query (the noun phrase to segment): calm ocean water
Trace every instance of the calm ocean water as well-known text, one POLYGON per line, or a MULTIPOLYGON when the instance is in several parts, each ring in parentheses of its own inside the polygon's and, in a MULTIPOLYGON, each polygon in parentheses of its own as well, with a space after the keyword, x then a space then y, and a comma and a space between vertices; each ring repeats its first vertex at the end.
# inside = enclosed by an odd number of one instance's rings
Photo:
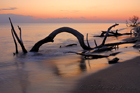
MULTIPOLYGON (((81 56, 74 54, 66 53, 66 52, 71 51, 80 52, 84 50, 80 47, 80 46, 77 39, 72 35, 68 33, 61 33, 56 36, 53 43, 49 43, 42 45, 38 53, 30 53, 30 52, 25 55, 23 55, 20 47, 18 48, 20 52, 18 56, 13 56, 14 51, 15 53, 15 48, 13 40, 11 34, 11 30, 10 24, 0 24, 0 93, 40 93, 38 92, 45 93, 58 93, 58 91, 61 93, 65 93, 71 90, 75 85, 78 81, 78 78, 80 78, 102 69, 110 66, 108 63, 108 59, 105 58, 93 60, 84 60, 81 56), (77 46, 69 47, 63 47, 68 44, 72 44, 73 43, 79 44, 77 46), (59 47, 62 46, 62 48, 59 47)), ((102 38, 92 37, 95 35, 99 35, 101 31, 106 31, 110 26, 114 24, 115 23, 13 23, 17 33, 19 33, 19 29, 18 31, 17 26, 18 25, 21 27, 22 31, 22 38, 26 48, 29 51, 36 42, 44 38, 49 35, 52 31, 61 27, 70 27, 77 30, 85 36, 86 36, 87 32, 89 36, 89 42, 92 47, 94 47, 94 39, 96 39, 97 43, 97 44, 101 44, 102 38)), ((130 48, 125 49, 125 45, 121 46, 120 47, 120 51, 125 51, 127 52, 123 52, 120 56, 117 56, 122 60, 127 60, 129 56, 126 55, 128 54, 132 54, 129 50, 133 50, 131 48, 129 49, 130 48)), ((126 29, 121 30, 121 32, 129 32, 131 28, 127 28, 126 25, 122 23, 120 25, 112 29, 113 30, 119 29, 126 28, 126 29)), ((114 42, 130 36, 125 36, 121 37, 117 37, 119 38, 111 37, 107 38, 107 42, 114 42)), ((132 46, 132 44, 127 44, 127 47, 132 46)), ((137 55, 137 53, 133 53, 133 57, 137 55)), ((108 52, 106 52, 107 56, 108 52)))

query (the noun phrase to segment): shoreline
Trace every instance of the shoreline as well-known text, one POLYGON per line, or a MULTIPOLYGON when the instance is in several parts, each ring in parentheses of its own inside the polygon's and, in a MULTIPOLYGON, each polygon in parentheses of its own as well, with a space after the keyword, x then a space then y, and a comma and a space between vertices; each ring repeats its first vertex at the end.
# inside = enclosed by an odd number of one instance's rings
POLYGON ((140 74, 139 75, 140 67, 140 60, 139 62, 140 56, 139 56, 132 59, 122 62, 116 64, 108 68, 102 70, 96 73, 94 73, 90 75, 79 80, 79 81, 75 88, 72 92, 73 93, 105 93, 132 93, 132 92, 136 93, 140 92, 139 85, 140 87, 140 78, 139 80, 140 74))

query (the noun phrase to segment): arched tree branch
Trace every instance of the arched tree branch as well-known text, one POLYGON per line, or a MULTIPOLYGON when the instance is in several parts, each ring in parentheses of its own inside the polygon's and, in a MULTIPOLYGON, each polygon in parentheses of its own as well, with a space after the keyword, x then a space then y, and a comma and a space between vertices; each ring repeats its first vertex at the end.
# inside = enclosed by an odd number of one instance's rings
POLYGON ((72 34, 76 37, 77 37, 78 40, 80 44, 83 49, 87 50, 91 49, 91 48, 87 46, 84 42, 84 36, 79 32, 78 31, 68 27, 63 27, 58 29, 57 29, 53 31, 50 35, 43 39, 39 41, 34 45, 30 51, 33 52, 38 52, 41 45, 43 45, 43 44, 48 42, 52 42, 55 40, 53 40, 56 35, 62 32, 67 32, 72 34))

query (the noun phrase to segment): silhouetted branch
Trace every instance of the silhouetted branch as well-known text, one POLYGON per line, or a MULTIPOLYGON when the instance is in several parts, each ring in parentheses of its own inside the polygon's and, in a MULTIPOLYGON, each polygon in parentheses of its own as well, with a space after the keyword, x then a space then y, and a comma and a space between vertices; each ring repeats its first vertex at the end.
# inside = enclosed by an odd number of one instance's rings
POLYGON ((95 46, 97 47, 98 46, 95 39, 94 40, 95 46))
POLYGON ((80 44, 83 49, 87 50, 92 49, 90 47, 86 46, 86 44, 84 42, 84 36, 79 32, 78 31, 68 27, 63 27, 58 29, 57 29, 53 31, 50 35, 43 39, 39 41, 34 45, 30 51, 31 52, 38 52, 39 49, 41 45, 45 44, 43 43, 53 42, 54 37, 58 34, 62 32, 67 32, 72 34, 76 37, 77 37, 78 40, 80 44))
POLYGON ((90 48, 90 45, 88 41, 88 32, 86 38, 86 39, 88 47, 90 48))
POLYGON ((14 41, 16 50, 16 54, 18 54, 18 48, 14 35, 12 30, 11 28, 11 33, 14 41))
POLYGON ((107 31, 103 41, 101 45, 104 45, 109 32, 112 28, 113 27, 117 26, 118 25, 120 24, 117 24, 113 25, 107 29, 109 30, 107 31))
POLYGON ((18 26, 18 28, 20 32, 20 40, 23 44, 21 32, 21 28, 18 26))
POLYGON ((16 33, 11 20, 9 16, 9 19, 11 26, 13 32, 17 40, 21 47, 23 52, 26 53, 27 53, 27 51, 24 46, 22 42, 20 40, 17 34, 16 33))

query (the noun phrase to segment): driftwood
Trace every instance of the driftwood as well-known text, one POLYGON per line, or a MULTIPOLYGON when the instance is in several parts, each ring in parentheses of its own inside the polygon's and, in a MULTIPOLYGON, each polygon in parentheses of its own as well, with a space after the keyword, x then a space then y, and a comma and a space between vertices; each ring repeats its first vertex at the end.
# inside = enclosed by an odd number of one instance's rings
POLYGON ((136 40, 132 40, 130 41, 118 42, 114 43, 110 43, 102 45, 102 44, 94 48, 100 48, 106 46, 114 46, 122 44, 130 43, 134 43, 138 41, 136 40))
POLYGON ((18 48, 16 40, 14 36, 14 34, 12 30, 11 28, 11 31, 12 35, 15 45, 16 53, 15 51, 14 55, 17 54, 18 54, 18 48))
POLYGON ((88 40, 88 32, 87 35, 86 39, 88 47, 91 48, 88 40))
MULTIPOLYGON (((113 36, 118 37, 119 36, 128 35, 132 35, 132 33, 122 33, 112 34, 112 33, 108 35, 108 37, 113 36)), ((96 35, 93 37, 104 37, 106 35, 96 35)))
MULTIPOLYGON (((68 47, 77 46, 77 44, 69 44, 63 47, 68 47)), ((62 47, 61 45, 60 48, 62 47)))
POLYGON ((77 37, 78 40, 82 48, 86 50, 90 50, 91 48, 87 46, 84 42, 84 36, 79 32, 78 31, 68 27, 63 27, 58 29, 57 29, 50 34, 50 35, 36 43, 30 51, 31 52, 38 52, 39 49, 41 45, 42 45, 49 42, 53 42, 55 40, 53 40, 56 35, 62 32, 67 32, 72 34, 77 37))
POLYGON ((15 31, 14 27, 10 18, 9 18, 12 30, 12 31, 14 34, 16 38, 22 49, 23 53, 27 53, 27 50, 25 48, 23 42, 22 44, 22 40, 21 42, 18 36, 15 31))
MULTIPOLYGON (((110 32, 111 28, 116 26, 120 24, 116 24, 112 25, 112 26, 108 28, 108 31, 104 31, 101 35, 102 36, 104 36, 104 38, 101 44, 99 45, 98 46, 95 39, 94 42, 96 46, 93 48, 91 48, 89 43, 88 40, 88 33, 86 38, 87 44, 85 44, 84 40, 84 36, 79 32, 76 30, 69 27, 62 27, 58 29, 55 30, 51 33, 45 38, 41 40, 36 43, 35 44, 30 51, 31 52, 38 52, 41 45, 42 45, 49 42, 54 42, 54 39, 56 35, 63 32, 67 32, 74 35, 78 40, 80 44, 80 45, 84 50, 94 50, 92 51, 93 52, 89 51, 89 53, 86 51, 85 51, 81 53, 73 52, 68 52, 70 53, 74 53, 80 55, 81 55, 86 59, 91 59, 106 58, 110 56, 114 56, 120 53, 120 52, 113 53, 109 55, 102 55, 92 54, 95 52, 99 52, 108 51, 114 49, 114 46, 117 46, 121 44, 130 43, 134 43, 138 40, 136 40, 121 42, 111 43, 105 44, 105 42, 107 38, 107 37, 112 35, 116 36, 123 35, 121 34, 116 31, 116 33, 112 32, 110 32)), ((17 39, 18 43, 19 43, 21 47, 23 52, 26 53, 27 53, 27 51, 24 46, 21 36, 21 29, 18 25, 18 27, 20 31, 20 40, 14 29, 11 19, 9 18, 11 26, 11 31, 14 41, 16 49, 16 54, 18 53, 18 49, 16 41, 17 39), (16 40, 14 39, 16 38, 16 40)), ((119 59, 118 58, 114 58, 114 59, 109 61, 109 64, 118 62, 119 59)), ((66 46, 64 47, 67 47, 76 45, 78 44, 70 44, 66 46)), ((124 34, 128 34, 130 33, 126 33, 124 34)))
POLYGON ((91 55, 86 54, 82 56, 86 57, 84 58, 87 59, 96 59, 101 58, 108 57, 110 56, 102 55, 98 55, 92 54, 94 55, 90 54, 91 55))
POLYGON ((92 53, 102 52, 106 51, 110 51, 115 48, 112 46, 107 46, 107 47, 95 48, 92 53))
POLYGON ((117 63, 119 60, 119 58, 115 57, 115 58, 109 61, 109 64, 117 63))
MULTIPOLYGON (((84 36, 79 32, 78 31, 68 27, 63 27, 58 29, 57 29, 50 34, 50 35, 36 43, 30 51, 31 52, 38 52, 41 45, 42 45, 49 42, 53 42, 55 40, 53 40, 56 35, 62 32, 67 32, 72 34, 77 37, 78 40, 81 46, 84 50, 90 50, 94 48, 90 48, 89 43, 88 46, 84 43, 84 36)), ((109 27, 105 37, 101 45, 104 45, 105 42, 108 34, 112 27, 114 27, 120 24, 114 24, 116 25, 111 25, 113 26, 109 27)), ((88 42, 88 38, 87 39, 87 44, 88 42)), ((88 35, 86 36, 88 37, 88 35)))
POLYGON ((21 32, 21 28, 18 26, 18 28, 20 32, 20 40, 23 44, 21 32))
MULTIPOLYGON (((97 45, 96 40, 94 40, 96 47, 92 48, 90 46, 88 40, 88 33, 87 36, 86 40, 87 42, 87 46, 84 41, 84 37, 81 33, 76 30, 73 29, 69 27, 62 27, 58 29, 55 30, 45 38, 39 41, 34 45, 30 51, 31 52, 38 52, 41 45, 42 45, 49 42, 54 42, 54 40, 53 40, 57 34, 64 32, 67 32, 73 34, 78 40, 81 46, 84 50, 93 50, 93 52, 100 52, 109 50, 114 49, 114 46, 127 43, 135 43, 136 41, 137 40, 123 42, 111 43, 105 44, 105 42, 107 38, 108 34, 109 34, 111 29, 116 26, 120 24, 115 24, 108 28, 108 31, 107 31, 102 43, 99 45, 97 45)), ((11 24, 12 30, 11 29, 12 33, 13 39, 14 37, 15 36, 22 49, 23 52, 26 53, 27 53, 27 51, 24 46, 21 38, 21 29, 18 25, 18 27, 20 31, 20 40, 16 33, 14 29, 13 25, 10 18, 9 19, 11 24)), ((79 55, 85 56, 85 58, 96 58, 109 57, 105 55, 97 55, 87 54, 83 52, 84 53, 75 53, 79 55)), ((71 45, 67 45, 66 47, 72 46, 76 44, 69 44, 71 45)), ((16 42, 15 44, 16 46, 16 53, 18 53, 17 48, 16 42)), ((15 40, 13 41, 15 42, 15 40)))
MULTIPOLYGON (((108 37, 111 36, 115 36, 116 37, 124 35, 132 35, 132 34, 131 30, 130 33, 118 33, 118 29, 117 28, 116 32, 110 31, 108 35, 108 37)), ((102 31, 101 35, 96 35, 93 37, 105 37, 105 33, 106 35, 107 31, 102 31)), ((122 30, 121 28, 120 30, 122 30)))
POLYGON ((72 51, 69 51, 64 53, 73 53, 79 55, 84 56, 85 59, 94 59, 103 58, 111 56, 115 56, 120 53, 122 52, 118 52, 112 53, 108 55, 103 55, 91 54, 92 53, 89 54, 84 52, 80 53, 72 51))
POLYGON ((113 25, 107 29, 109 30, 107 31, 105 36, 101 45, 104 45, 107 38, 109 32, 112 28, 113 27, 117 26, 118 25, 120 24, 116 24, 114 25, 113 25))

